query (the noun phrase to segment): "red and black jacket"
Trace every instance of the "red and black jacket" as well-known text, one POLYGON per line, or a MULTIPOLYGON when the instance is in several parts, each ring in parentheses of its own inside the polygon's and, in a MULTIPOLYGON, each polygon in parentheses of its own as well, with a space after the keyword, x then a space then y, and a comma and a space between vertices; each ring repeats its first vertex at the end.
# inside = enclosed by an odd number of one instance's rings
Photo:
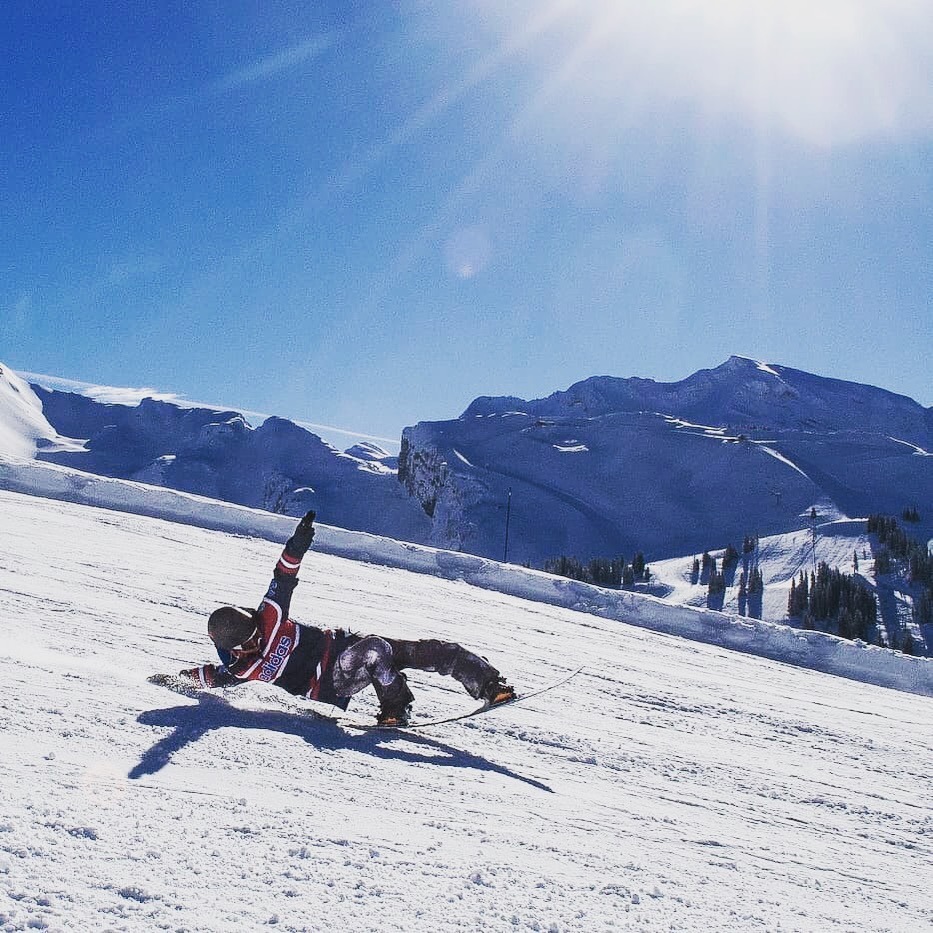
POLYGON ((208 687, 223 687, 250 681, 271 682, 290 693, 337 705, 345 708, 350 698, 335 696, 331 674, 334 660, 347 646, 358 640, 360 636, 340 630, 332 631, 296 623, 288 617, 292 594, 298 583, 298 570, 307 545, 293 536, 287 543, 276 565, 272 581, 254 616, 259 634, 260 650, 258 654, 233 657, 221 665, 207 664, 184 673, 208 687))

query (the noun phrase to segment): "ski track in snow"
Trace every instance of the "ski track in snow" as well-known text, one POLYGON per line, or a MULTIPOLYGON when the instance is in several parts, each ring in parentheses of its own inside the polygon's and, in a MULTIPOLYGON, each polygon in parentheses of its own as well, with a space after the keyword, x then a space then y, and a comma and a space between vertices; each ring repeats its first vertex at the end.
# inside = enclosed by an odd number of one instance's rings
POLYGON ((916 455, 927 457, 933 455, 932 453, 924 448, 920 447, 915 444, 901 440, 889 435, 889 439, 894 442, 908 447, 912 449, 916 455))
POLYGON ((805 472, 788 458, 774 449, 767 446, 765 442, 755 442, 759 449, 786 465, 801 475, 808 479, 810 479, 805 472))
MULTIPOLYGON (((205 614, 221 600, 259 600, 279 550, 271 542, 11 493, 0 493, 0 609, 6 622, 0 648, 2 756, 0 763, 0 930, 478 930, 842 930, 914 931, 933 923, 933 822, 927 786, 933 767, 933 700, 800 669, 429 576, 310 552, 292 610, 298 620, 405 636, 454 638, 484 653, 520 686, 534 687, 581 663, 588 668, 565 687, 506 711, 419 734, 355 733, 300 715, 303 703, 273 688, 247 687, 190 700, 144 682, 147 674, 209 659, 205 614)), ((450 679, 416 673, 411 681, 424 716, 472 703, 450 679)), ((370 691, 350 705, 357 714, 376 710, 370 691)))

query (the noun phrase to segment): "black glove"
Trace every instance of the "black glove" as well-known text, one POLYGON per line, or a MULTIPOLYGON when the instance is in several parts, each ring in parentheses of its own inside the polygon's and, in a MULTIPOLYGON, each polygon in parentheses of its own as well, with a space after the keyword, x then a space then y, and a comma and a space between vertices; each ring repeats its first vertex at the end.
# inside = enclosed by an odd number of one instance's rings
POLYGON ((315 530, 313 524, 316 514, 313 510, 306 513, 297 526, 295 531, 287 544, 287 550, 296 556, 301 556, 310 546, 315 535, 315 530))

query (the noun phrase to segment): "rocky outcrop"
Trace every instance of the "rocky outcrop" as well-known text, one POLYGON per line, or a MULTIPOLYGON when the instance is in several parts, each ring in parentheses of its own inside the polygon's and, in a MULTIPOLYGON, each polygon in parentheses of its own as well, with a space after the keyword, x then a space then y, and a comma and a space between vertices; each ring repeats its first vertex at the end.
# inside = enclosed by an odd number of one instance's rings
POLYGON ((417 500, 428 517, 434 518, 438 500, 444 488, 448 473, 447 462, 442 454, 422 436, 428 432, 424 431, 419 432, 417 428, 406 428, 403 432, 399 457, 398 478, 409 494, 417 500))

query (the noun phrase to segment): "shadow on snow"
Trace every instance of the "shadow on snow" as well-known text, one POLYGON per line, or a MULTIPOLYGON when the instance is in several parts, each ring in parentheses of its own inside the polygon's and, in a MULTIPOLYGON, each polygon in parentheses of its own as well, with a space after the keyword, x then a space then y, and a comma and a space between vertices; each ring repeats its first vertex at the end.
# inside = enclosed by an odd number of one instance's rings
POLYGON ((143 712, 137 719, 142 725, 174 728, 172 732, 157 742, 143 754, 138 764, 129 772, 128 777, 134 780, 157 772, 167 765, 175 754, 213 730, 228 727, 269 730, 300 737, 316 748, 332 751, 351 749, 369 754, 376 758, 453 768, 469 768, 497 773, 512 778, 549 793, 553 792, 549 786, 478 756, 419 734, 404 733, 405 741, 425 749, 425 754, 386 745, 387 740, 399 739, 399 732, 370 731, 357 734, 349 733, 324 718, 272 710, 249 710, 232 706, 222 698, 210 695, 199 695, 197 705, 185 705, 143 712))

